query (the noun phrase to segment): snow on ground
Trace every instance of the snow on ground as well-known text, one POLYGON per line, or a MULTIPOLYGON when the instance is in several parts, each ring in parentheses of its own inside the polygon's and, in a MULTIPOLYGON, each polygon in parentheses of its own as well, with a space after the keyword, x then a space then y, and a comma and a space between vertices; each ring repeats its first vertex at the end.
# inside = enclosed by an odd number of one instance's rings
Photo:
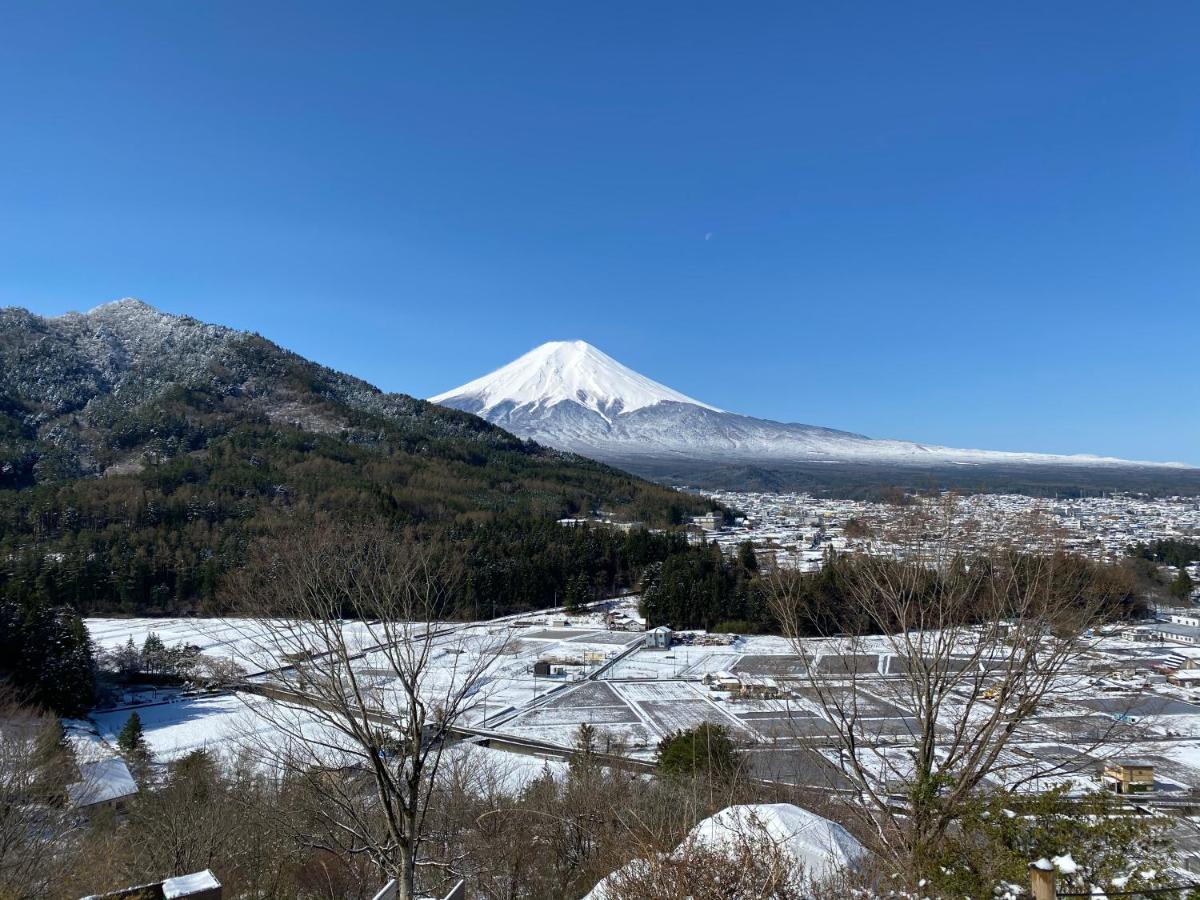
POLYGON ((462 742, 449 747, 442 757, 439 776, 443 781, 457 783, 476 795, 485 796, 497 793, 512 795, 520 794, 533 782, 547 775, 560 780, 565 777, 569 765, 563 760, 513 753, 462 742))
POLYGON ((134 711, 141 720, 148 745, 158 761, 170 761, 195 750, 223 751, 253 734, 266 730, 262 722, 249 711, 242 700, 232 695, 216 695, 191 698, 128 709, 121 709, 96 713, 93 718, 101 738, 115 746, 118 733, 134 711))
MULTIPOLYGON (((752 744, 766 757, 785 759, 797 743, 829 746, 833 728, 815 696, 805 661, 783 637, 741 636, 732 645, 676 644, 670 651, 642 648, 640 633, 607 632, 600 616, 563 617, 562 614, 516 617, 486 624, 445 624, 436 640, 424 692, 432 704, 463 686, 464 679, 482 669, 459 724, 567 748, 584 722, 596 728, 601 742, 643 759, 652 759, 659 740, 704 722, 726 725, 740 742, 752 744), (720 672, 767 680, 785 692, 777 701, 743 698, 734 692, 710 690, 702 678, 720 672), (534 677, 533 670, 539 660, 564 667, 558 674, 534 677)), ((1156 759, 1163 791, 1200 784, 1200 707, 1187 690, 1165 684, 1149 667, 1163 661, 1171 650, 1106 639, 1087 660, 1087 665, 1063 678, 1054 695, 1017 734, 1022 751, 1034 756, 1010 758, 1012 774, 998 774, 994 782, 1012 787, 1034 768, 1038 752, 1060 752, 1055 748, 1086 748, 1095 762, 1114 755, 1146 755, 1156 759), (1130 743, 1131 732, 1147 732, 1147 740, 1134 751, 1130 743)), ((845 640, 806 641, 804 649, 816 659, 815 674, 825 680, 825 690, 844 697, 852 684, 846 675, 856 669, 861 676, 854 686, 864 727, 878 736, 884 749, 873 763, 881 779, 903 779, 914 724, 903 660, 892 652, 885 638, 851 646, 845 640)), ((142 703, 137 708, 156 756, 166 761, 194 749, 234 748, 250 740, 283 748, 286 739, 250 713, 237 696, 174 696, 174 702, 142 703)), ((112 649, 131 637, 138 646, 152 630, 168 644, 197 644, 205 654, 245 661, 247 646, 281 625, 278 622, 228 619, 88 619, 88 627, 98 644, 112 649)), ((386 652, 368 651, 353 663, 359 681, 382 709, 395 709, 401 698, 386 652)), ((102 747, 114 741, 130 710, 128 701, 156 700, 155 692, 126 698, 126 709, 95 712, 99 734, 72 738, 102 747)), ((369 648, 383 637, 377 624, 346 623, 347 641, 369 648)), ((966 689, 946 698, 944 713, 953 721, 968 713, 966 689)), ((979 702, 969 715, 977 719, 992 712, 991 701, 979 702)), ((289 677, 287 670, 258 680, 289 677)), ((259 661, 278 667, 280 658, 259 661)))
MULTIPOLYGON (((131 640, 139 651, 150 633, 157 634, 168 648, 179 644, 197 646, 205 656, 235 663, 251 674, 285 665, 288 661, 281 658, 281 652, 287 649, 286 644, 271 635, 282 633, 281 622, 240 618, 89 618, 84 620, 90 636, 98 648, 110 651, 117 650, 131 640)), ((368 623, 346 621, 343 625, 349 646, 370 646, 374 641, 368 623)))

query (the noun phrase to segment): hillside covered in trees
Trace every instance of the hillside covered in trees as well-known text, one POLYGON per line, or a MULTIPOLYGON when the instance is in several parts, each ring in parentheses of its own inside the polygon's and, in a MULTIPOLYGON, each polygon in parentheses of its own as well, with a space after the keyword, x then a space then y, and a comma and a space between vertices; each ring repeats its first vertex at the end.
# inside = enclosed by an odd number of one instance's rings
POLYGON ((20 309, 0 309, 0 598, 18 618, 33 609, 68 605, 81 613, 176 614, 230 606, 219 590, 228 573, 242 564, 251 543, 297 524, 350 520, 385 524, 426 540, 450 543, 468 567, 466 603, 490 613, 548 605, 575 578, 576 589, 598 594, 624 585, 649 558, 662 559, 678 546, 672 539, 557 526, 555 519, 599 509, 654 525, 668 525, 710 505, 592 461, 525 442, 473 416, 402 395, 383 393, 365 382, 314 364, 259 336, 160 312, 138 301, 124 300, 85 313, 45 319, 20 309))

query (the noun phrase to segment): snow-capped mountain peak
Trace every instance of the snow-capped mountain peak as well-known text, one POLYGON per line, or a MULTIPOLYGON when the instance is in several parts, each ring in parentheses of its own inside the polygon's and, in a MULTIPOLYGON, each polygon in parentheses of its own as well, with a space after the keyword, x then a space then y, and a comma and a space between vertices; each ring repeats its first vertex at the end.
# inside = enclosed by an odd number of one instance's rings
POLYGON ((582 340, 545 343, 498 370, 430 399, 435 403, 473 413, 521 437, 623 466, 635 473, 693 483, 702 478, 711 486, 730 487, 721 473, 756 484, 784 479, 805 487, 838 478, 850 482, 870 471, 892 483, 918 475, 924 481, 978 487, 982 479, 993 477, 1006 483, 1071 484, 1068 473, 1090 470, 1084 481, 1094 484, 1135 484, 1144 477, 1161 481, 1169 468, 1184 471, 1183 482, 1200 476, 1200 470, 1166 464, 1138 463, 1090 455, 1061 455, 951 448, 900 440, 874 439, 860 434, 809 425, 760 419, 716 409, 637 373, 582 340), (1114 473, 1106 482, 1095 473, 1102 469, 1114 473), (831 475, 835 468, 845 468, 845 475, 831 475))
POLYGON ((664 402, 683 403, 719 412, 717 408, 693 399, 635 372, 583 340, 546 342, 500 369, 430 399, 434 403, 461 405, 466 401, 483 416, 502 403, 515 407, 545 409, 569 400, 611 421, 613 417, 664 402))

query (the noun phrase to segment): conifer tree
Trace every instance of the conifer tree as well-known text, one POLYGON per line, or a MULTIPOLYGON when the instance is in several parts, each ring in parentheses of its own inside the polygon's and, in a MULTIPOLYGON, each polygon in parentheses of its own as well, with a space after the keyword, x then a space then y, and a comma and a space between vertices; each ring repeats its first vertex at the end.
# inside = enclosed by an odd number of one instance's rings
POLYGON ((1173 581, 1170 587, 1171 594, 1175 598, 1182 601, 1187 600, 1191 595, 1194 588, 1194 582, 1185 568, 1180 567, 1178 575, 1173 581))
POLYGON ((142 661, 141 655, 133 641, 132 636, 115 652, 113 659, 118 671, 124 675, 132 675, 141 670, 142 661))
POLYGON ((130 715, 117 737, 118 746, 132 764, 143 765, 150 760, 150 752, 144 736, 144 729, 139 715, 135 710, 130 715))
POLYGON ((142 669, 149 674, 163 674, 166 668, 167 656, 166 648, 162 640, 155 632, 151 632, 145 639, 141 653, 141 659, 142 669))

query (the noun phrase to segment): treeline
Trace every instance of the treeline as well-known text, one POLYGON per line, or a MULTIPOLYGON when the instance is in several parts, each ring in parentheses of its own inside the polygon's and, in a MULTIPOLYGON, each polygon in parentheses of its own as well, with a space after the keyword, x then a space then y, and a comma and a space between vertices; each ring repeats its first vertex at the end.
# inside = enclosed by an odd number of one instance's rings
POLYGON ((665 624, 677 629, 699 629, 741 632, 778 632, 778 625, 771 613, 759 580, 757 563, 752 545, 743 543, 734 557, 726 557, 716 543, 705 543, 687 548, 647 567, 642 583, 642 611, 650 628, 665 624))
POLYGON ((548 520, 506 518, 480 526, 458 530, 454 535, 470 548, 466 553, 464 611, 475 618, 526 611, 557 603, 577 606, 637 586, 646 567, 688 552, 686 538, 681 532, 650 532, 644 529, 623 532, 606 527, 585 525, 564 526, 548 520))
POLYGON ((1126 551, 1130 556, 1168 565, 1177 568, 1182 568, 1200 560, 1200 543, 1174 539, 1160 539, 1149 543, 1142 542, 1130 546, 1126 551))
MULTIPOLYGON (((822 568, 813 572, 782 571, 768 575, 760 574, 752 547, 744 543, 733 557, 725 556, 715 544, 703 544, 649 566, 643 581, 642 609, 650 627, 665 624, 677 629, 702 629, 740 633, 779 633, 780 626, 771 609, 769 579, 789 581, 788 594, 798 606, 798 619, 812 636, 868 631, 883 632, 895 623, 863 621, 856 591, 861 591, 868 571, 888 563, 858 555, 827 552, 822 568)), ((1105 616, 1116 621, 1146 616, 1148 607, 1132 573, 1123 566, 1097 563, 1075 555, 1059 554, 1054 561, 1054 585, 1073 596, 1103 602, 1105 616)), ((990 568, 1002 564, 1013 574, 1009 584, 1015 598, 1042 574, 1035 557, 1016 553, 996 559, 962 557, 954 573, 956 592, 984 591, 991 582, 990 568)), ((931 600, 949 588, 943 577, 931 570, 923 583, 913 589, 912 603, 931 600)))
POLYGON ((4 600, 0 605, 0 685, 6 685, 17 697, 36 706, 51 709, 65 716, 83 715, 94 704, 96 693, 93 651, 86 629, 78 613, 66 606, 35 603, 26 605, 4 600))

